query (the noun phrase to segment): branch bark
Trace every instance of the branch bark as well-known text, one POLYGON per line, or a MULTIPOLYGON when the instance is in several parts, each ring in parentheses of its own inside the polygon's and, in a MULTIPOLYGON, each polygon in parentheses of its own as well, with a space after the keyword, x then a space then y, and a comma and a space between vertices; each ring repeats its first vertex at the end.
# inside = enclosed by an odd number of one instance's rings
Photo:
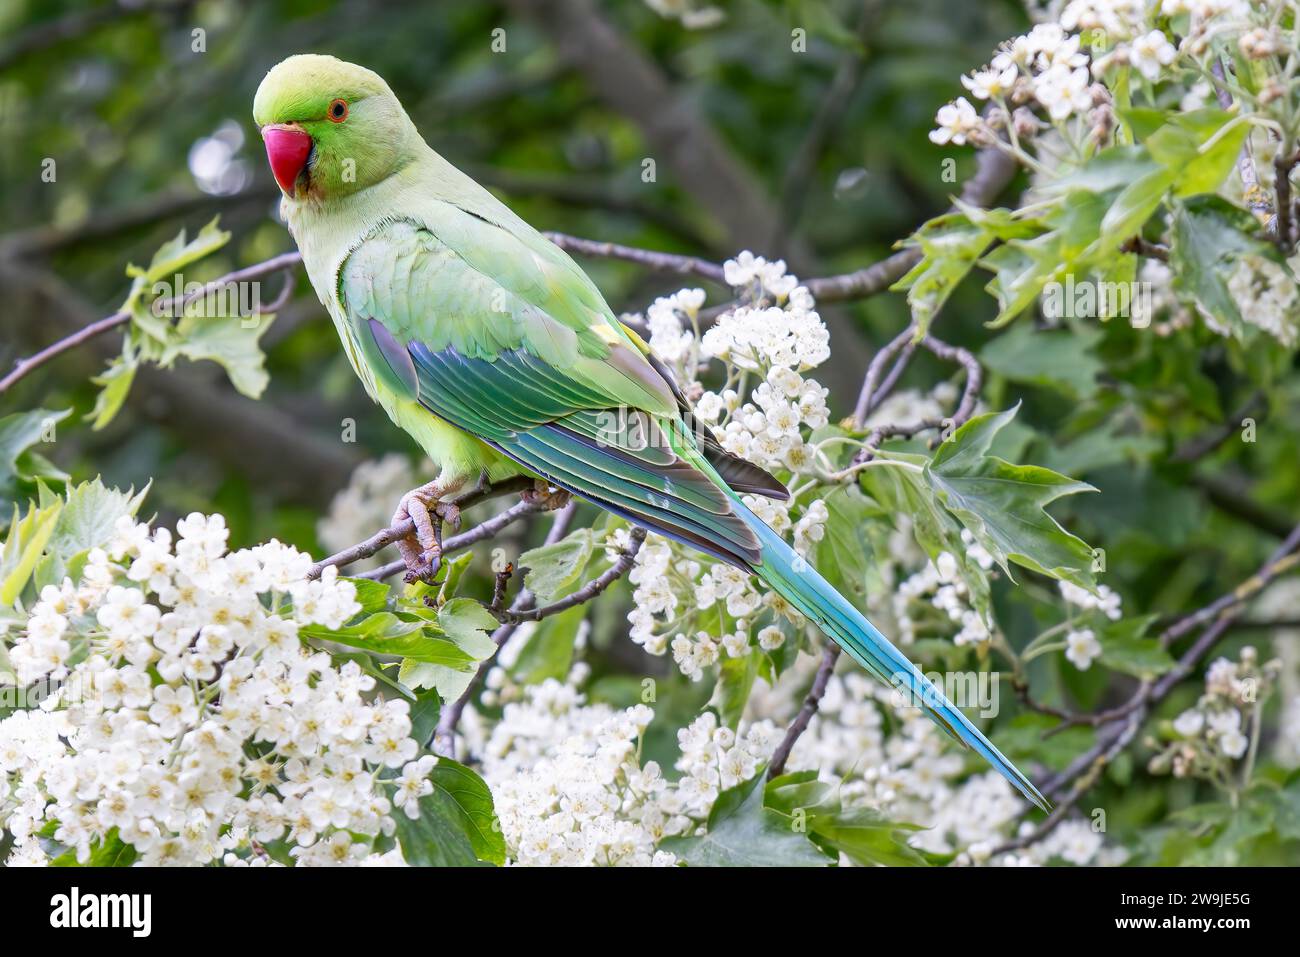
POLYGON ((819 708, 821 700, 824 696, 841 650, 835 643, 828 641, 812 685, 801 707, 774 752, 768 768, 768 780, 772 779, 783 773, 791 751, 819 708))

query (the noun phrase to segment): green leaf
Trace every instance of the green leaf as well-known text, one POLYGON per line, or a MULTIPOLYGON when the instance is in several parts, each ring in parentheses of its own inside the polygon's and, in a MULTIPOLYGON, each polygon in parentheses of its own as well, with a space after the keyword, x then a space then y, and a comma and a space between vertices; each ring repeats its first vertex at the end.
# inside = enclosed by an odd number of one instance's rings
POLYGON ((469 686, 477 670, 477 663, 494 655, 497 647, 487 632, 497 626, 497 620, 478 602, 468 598, 454 598, 437 610, 437 626, 446 634, 450 644, 465 658, 462 664, 456 664, 410 656, 402 662, 399 671, 399 680, 412 689, 435 688, 444 701, 453 701, 460 697, 469 686))
POLYGON ((795 772, 788 772, 768 781, 765 787, 765 806, 788 817, 793 817, 798 810, 808 813, 831 813, 840 807, 836 785, 819 780, 816 770, 807 770, 795 772))
POLYGON ((476 600, 462 597, 451 599, 438 609, 437 623, 447 636, 475 659, 480 660, 494 653, 497 648, 490 635, 500 624, 490 611, 476 600))
POLYGON ((721 793, 709 814, 706 833, 701 836, 673 837, 660 841, 660 849, 672 852, 682 861, 691 866, 746 867, 757 866, 799 867, 826 866, 831 862, 804 835, 792 830, 788 821, 780 814, 764 806, 763 768, 753 778, 721 793))
POLYGON ((0 552, 0 606, 11 606, 18 599, 31 577, 55 528, 63 504, 57 500, 43 508, 32 505, 21 519, 19 509, 15 504, 8 535, 0 552))
POLYGON ((490 790, 484 781, 475 771, 449 758, 441 758, 429 777, 435 788, 435 794, 440 792, 446 795, 446 799, 458 810, 462 825, 479 860, 499 865, 505 863, 505 844, 499 821, 495 814, 493 799, 490 790))
POLYGON ((519 567, 526 568, 525 585, 541 603, 546 604, 557 600, 568 587, 577 583, 593 552, 594 535, 590 529, 579 529, 557 542, 527 551, 520 556, 518 561, 519 567))
POLYGON ((301 626, 299 632, 301 636, 318 640, 324 640, 362 649, 377 654, 395 656, 443 666, 454 670, 471 671, 476 660, 452 641, 439 635, 436 629, 423 622, 407 620, 387 611, 370 615, 356 623, 340 629, 331 629, 315 624, 301 626))
POLYGON ((117 521, 124 516, 134 517, 148 491, 148 486, 137 493, 132 489, 125 492, 105 486, 98 476, 91 481, 83 482, 68 491, 53 532, 45 548, 46 553, 35 573, 37 587, 61 582, 73 560, 94 548, 104 546, 112 539, 117 521))
POLYGON ((428 777, 435 790, 419 800, 420 819, 413 821, 401 810, 395 811, 396 835, 406 862, 413 866, 471 866, 481 862, 499 865, 505 862, 505 843, 495 813, 491 793, 482 778, 472 770, 448 758, 441 758, 428 777))
POLYGON ((123 842, 120 838, 118 828, 114 827, 100 840, 92 844, 90 856, 84 864, 77 861, 75 851, 69 850, 50 861, 51 867, 131 867, 137 856, 136 848, 123 842))
POLYGON ((1049 235, 1030 243, 1010 243, 997 247, 980 261, 980 265, 994 273, 993 279, 986 285, 986 290, 998 301, 999 313, 987 325, 994 329, 1010 322, 1036 301, 1045 284, 1051 279, 1060 262, 1057 250, 1059 238, 1049 235))
POLYGON ((941 553, 948 553, 954 557, 975 609, 988 620, 991 615, 991 600, 987 573, 971 558, 961 536, 962 526, 940 501, 925 472, 927 461, 923 456, 900 453, 877 452, 877 457, 903 462, 917 468, 869 468, 861 473, 860 483, 870 495, 895 515, 906 515, 911 519, 913 536, 918 544, 932 561, 937 561, 941 553))
POLYGON ((921 249, 922 259, 890 288, 896 291, 907 290, 907 300, 918 329, 918 337, 924 336, 933 318, 960 282, 969 273, 993 239, 988 230, 973 223, 963 213, 950 213, 931 220, 924 224, 904 245, 921 249))
POLYGON ((1225 133, 1220 133, 1227 124, 1240 119, 1221 109, 1210 108, 1169 115, 1167 123, 1148 137, 1144 144, 1154 158, 1174 174, 1174 194, 1183 197, 1215 191, 1228 176, 1236 162, 1250 125, 1239 121, 1225 133), (1206 148, 1212 137, 1215 141, 1206 148))
POLYGON ((1246 328, 1235 299, 1228 287, 1228 282, 1239 260, 1247 256, 1261 256, 1285 266, 1273 245, 1255 237, 1259 225, 1248 212, 1216 197, 1210 197, 1177 204, 1174 210, 1170 257, 1174 289, 1182 298, 1192 303, 1220 325, 1231 329, 1240 336, 1246 328))
POLYGON ((99 431, 106 427, 117 415, 129 394, 139 363, 135 348, 129 337, 124 340, 122 354, 111 361, 106 369, 98 375, 91 378, 91 382, 100 387, 93 408, 84 418, 92 423, 92 430, 99 431))
POLYGON ((1107 668, 1140 678, 1151 678, 1164 673, 1174 667, 1175 663, 1171 655, 1153 639, 1143 637, 1156 616, 1148 615, 1114 622, 1102 629, 1098 637, 1102 650, 1100 661, 1107 668))
POLYGON ((838 785, 819 781, 815 770, 785 774, 767 783, 765 798, 766 806, 788 818, 791 829, 804 828, 820 846, 846 855, 857 864, 895 866, 926 866, 929 862, 924 855, 908 845, 906 832, 919 830, 918 826, 888 820, 872 809, 861 807, 842 808, 838 795, 838 785))
POLYGON ((392 587, 385 582, 362 578, 345 576, 340 576, 340 580, 346 580, 354 585, 355 593, 355 599, 361 607, 361 614, 367 615, 386 610, 392 610, 390 598, 392 587))
POLYGON ((24 456, 33 445, 52 440, 55 425, 71 414, 71 410, 56 411, 44 409, 35 409, 27 412, 16 413, 0 418, 0 497, 12 499, 20 482, 26 482, 42 477, 23 468, 24 456))
POLYGON ((907 844, 904 830, 918 830, 918 826, 902 824, 886 819, 873 809, 858 807, 815 818, 812 830, 820 842, 843 853, 856 863, 862 865, 905 866, 924 866, 929 864, 922 854, 907 844))
POLYGON ((1105 367, 1090 351, 1104 335, 1097 327, 1082 327, 1076 330, 1044 331, 1022 324, 1011 329, 989 342, 980 352, 980 360, 986 367, 1011 381, 1049 388, 1074 398, 1086 399, 1092 397, 1098 389, 1097 376, 1105 367))
POLYGON ((223 247, 231 239, 231 234, 220 229, 217 224, 220 218, 214 217, 191 241, 187 241, 186 232, 183 228, 174 238, 157 249, 147 269, 131 265, 126 268, 127 275, 137 280, 124 308, 130 309, 140 300, 146 290, 151 292, 155 283, 172 281, 177 272, 223 247))
POLYGON ((953 513, 1010 576, 1009 562, 1092 590, 1091 549, 1083 540, 1064 530, 1043 508, 1063 496, 1094 489, 1090 486, 1041 467, 1012 464, 986 453, 999 431, 1014 418, 1018 407, 999 413, 988 413, 971 419, 944 442, 924 469, 925 475, 940 501, 953 513))
POLYGON ((814 560, 817 568, 841 593, 861 604, 868 597, 868 576, 872 566, 873 553, 870 542, 863 530, 874 513, 875 507, 856 487, 849 486, 829 491, 824 498, 828 516, 822 539, 816 545, 814 560))
POLYGON ((1139 233, 1146 222, 1159 206, 1176 179, 1176 172, 1163 168, 1158 168, 1137 179, 1122 189, 1106 213, 1100 227, 1100 232, 1113 246, 1117 246, 1130 237, 1139 233))
POLYGON ((236 390, 251 398, 260 398, 270 378, 264 368, 265 355, 260 346, 260 338, 275 318, 271 313, 252 316, 198 316, 189 314, 180 321, 176 330, 177 339, 163 354, 159 361, 160 366, 170 367, 176 357, 183 356, 193 361, 210 360, 222 365, 236 390))
POLYGON ((734 729, 738 724, 748 700, 757 675, 762 652, 758 649, 751 649, 747 654, 734 658, 726 655, 721 662, 719 678, 710 703, 717 711, 722 724, 734 729))
POLYGON ((411 704, 410 717, 412 725, 412 737, 426 747, 432 741, 441 714, 442 698, 435 690, 428 690, 416 696, 415 701, 411 704))

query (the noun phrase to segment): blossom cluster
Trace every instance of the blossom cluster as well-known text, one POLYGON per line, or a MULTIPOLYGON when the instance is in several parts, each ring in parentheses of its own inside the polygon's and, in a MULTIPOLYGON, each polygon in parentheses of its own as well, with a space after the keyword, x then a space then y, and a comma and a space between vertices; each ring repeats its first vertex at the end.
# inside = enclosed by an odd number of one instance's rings
POLYGON ((1247 755, 1252 736, 1257 737, 1259 713, 1264 701, 1276 686, 1282 665, 1278 660, 1261 663, 1254 647, 1242 648, 1237 662, 1221 657, 1212 662, 1206 673, 1205 690, 1196 705, 1181 712, 1172 722, 1172 738, 1151 759, 1149 766, 1152 773, 1170 773, 1177 777, 1199 777, 1231 790, 1229 772, 1233 765, 1247 755))
MULTIPOLYGON (((1115 127, 1113 95, 1107 85, 1122 71, 1133 73, 1149 84, 1162 82, 1186 65, 1189 88, 1205 76, 1195 61, 1205 56, 1213 39, 1235 38, 1242 56, 1256 60, 1274 55, 1287 44, 1273 17, 1278 1, 1254 4, 1241 0, 1059 0, 1038 11, 1042 20, 1027 33, 1002 43, 989 64, 960 79, 971 97, 988 105, 983 115, 964 95, 939 109, 930 139, 939 144, 999 145, 1004 132, 1014 151, 1049 127, 1071 139, 1070 122, 1083 127, 1094 144, 1108 142, 1115 127), (1165 28, 1168 18, 1186 16, 1180 36, 1165 28)), ((1051 153, 1053 148, 1044 144, 1042 152, 1051 153)))
MULTIPOLYGON (((927 561, 923 567, 898 585, 891 599, 899 643, 906 645, 915 641, 919 622, 926 620, 915 612, 919 604, 923 611, 936 610, 947 619, 948 627, 955 625, 958 629, 951 639, 957 645, 985 646, 992 638, 992 623, 972 606, 967 583, 959 571, 957 558, 951 552, 941 552, 934 561, 927 561)), ((994 564, 993 556, 976 542, 969 530, 963 529, 961 534, 966 559, 973 562, 986 572, 992 571, 994 564)))
POLYGON ((669 782, 655 761, 640 762, 640 741, 655 712, 645 704, 621 710, 600 703, 592 704, 571 684, 549 679, 522 689, 522 699, 509 703, 475 751, 483 755, 483 775, 493 792, 509 859, 517 865, 582 866, 655 866, 675 864, 675 856, 656 847, 664 837, 697 833, 720 791, 750 779, 775 745, 779 732, 769 721, 757 724, 741 735, 717 724, 716 716, 707 711, 677 733, 682 753, 675 765, 681 776, 669 782))
POLYGON ((360 611, 353 585, 328 568, 319 581, 307 581, 310 556, 276 541, 229 553, 224 518, 195 513, 177 523, 176 534, 122 518, 109 545, 91 551, 79 580, 45 587, 7 653, 21 684, 47 679, 57 687, 37 707, 0 719, 0 827, 15 840, 9 863, 43 863, 59 848, 82 860, 116 839, 133 848, 141 864, 321 864, 372 863, 394 827, 394 812, 416 817, 434 758, 420 755, 406 701, 375 698, 374 679, 352 661, 338 667, 327 653, 304 646, 299 630, 312 626, 337 630, 360 611))

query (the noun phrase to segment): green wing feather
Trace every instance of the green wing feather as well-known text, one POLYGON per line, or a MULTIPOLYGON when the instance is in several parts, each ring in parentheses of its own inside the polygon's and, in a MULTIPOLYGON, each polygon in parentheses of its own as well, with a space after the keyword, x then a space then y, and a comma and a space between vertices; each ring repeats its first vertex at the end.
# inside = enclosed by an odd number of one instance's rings
POLYGON ((348 333, 383 387, 413 398, 436 417, 473 435, 522 466, 625 517, 745 567, 759 560, 759 539, 734 507, 734 493, 704 457, 684 424, 677 391, 615 318, 584 274, 555 246, 534 244, 455 207, 447 207, 447 227, 439 217, 438 234, 401 219, 388 223, 353 250, 340 271, 340 295, 348 320, 348 333))

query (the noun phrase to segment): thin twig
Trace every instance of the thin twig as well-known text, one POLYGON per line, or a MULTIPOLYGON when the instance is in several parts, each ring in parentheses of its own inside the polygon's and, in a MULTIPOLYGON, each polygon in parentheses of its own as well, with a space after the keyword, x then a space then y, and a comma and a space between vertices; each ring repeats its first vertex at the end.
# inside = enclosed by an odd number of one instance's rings
POLYGON ((877 352, 868 366, 855 408, 853 419, 856 427, 862 428, 874 406, 878 392, 878 384, 890 359, 905 347, 914 338, 915 324, 909 324, 904 330, 877 352))
POLYGON ((974 412, 982 382, 982 368, 974 355, 967 349, 944 342, 928 334, 920 343, 921 346, 942 359, 960 364, 966 372, 966 379, 961 398, 951 418, 954 426, 960 426, 970 419, 974 412))
MULTIPOLYGON (((485 677, 496 656, 490 656, 481 662, 474 676, 460 697, 442 711, 434 736, 433 747, 440 754, 450 757, 455 755, 455 734, 463 711, 485 677)), ((564 537, 576 511, 576 505, 572 503, 557 511, 545 541, 546 545, 554 544, 564 537)), ((499 652, 519 628, 519 623, 505 623, 496 629, 491 636, 499 652)), ((523 613, 535 606, 535 598, 531 591, 525 588, 519 592, 511 606, 511 612, 523 613)))
POLYGON ((723 268, 717 264, 697 257, 660 252, 608 242, 590 240, 555 232, 546 232, 545 236, 565 251, 595 257, 619 259, 639 264, 656 271, 695 276, 726 286, 723 268))
POLYGON ((769 780, 783 773, 791 751, 818 710, 841 651, 837 644, 829 642, 826 647, 811 687, 799 711, 787 729, 786 734, 773 753, 767 772, 769 780))
POLYGON ((630 543, 611 567, 567 596, 547 605, 521 610, 499 611, 493 608, 489 608, 502 624, 521 624, 525 622, 538 621, 590 601, 606 590, 616 581, 624 576, 632 567, 646 536, 646 530, 638 526, 632 529, 630 543))

